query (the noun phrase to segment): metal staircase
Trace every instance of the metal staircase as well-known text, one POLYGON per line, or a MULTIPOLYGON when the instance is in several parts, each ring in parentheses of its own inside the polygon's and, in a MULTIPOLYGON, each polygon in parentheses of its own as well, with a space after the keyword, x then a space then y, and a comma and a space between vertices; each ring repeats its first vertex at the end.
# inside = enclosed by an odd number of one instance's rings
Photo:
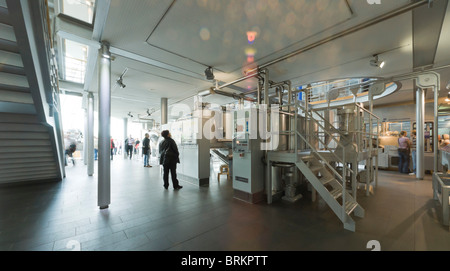
POLYGON ((356 174, 346 163, 346 152, 344 147, 339 140, 339 130, 334 128, 332 124, 327 122, 321 115, 302 106, 296 101, 294 105, 298 109, 304 111, 306 123, 311 123, 317 125, 327 134, 330 141, 334 141, 335 145, 342 148, 341 157, 332 149, 328 149, 329 142, 325 142, 317 135, 311 132, 304 135, 298 131, 297 126, 294 131, 296 133, 295 148, 295 153, 298 153, 298 148, 303 147, 302 153, 309 153, 306 155, 298 155, 295 164, 314 189, 313 194, 317 192, 320 196, 342 222, 346 230, 355 231, 355 222, 351 216, 353 214, 359 217, 364 217, 364 210, 356 200, 356 192, 350 193, 346 185, 348 173, 356 174), (319 150, 311 143, 313 137, 324 146, 324 150, 319 150), (342 167, 342 172, 338 172, 332 164, 338 162, 342 167))
POLYGON ((46 14, 47 10, 45 1, 0 0, 0 185, 15 183, 43 181, 57 181, 62 180, 64 173, 64 155, 62 131, 59 109, 59 92, 57 84, 57 68, 52 64, 54 57, 51 48, 46 14))
POLYGON ((355 231, 355 223, 351 216, 353 212, 359 217, 364 217, 364 210, 356 201, 332 173, 327 168, 322 161, 318 159, 317 155, 313 151, 312 155, 303 157, 296 163, 296 165, 309 182, 314 188, 315 190, 344 224, 344 228, 351 231, 355 231))

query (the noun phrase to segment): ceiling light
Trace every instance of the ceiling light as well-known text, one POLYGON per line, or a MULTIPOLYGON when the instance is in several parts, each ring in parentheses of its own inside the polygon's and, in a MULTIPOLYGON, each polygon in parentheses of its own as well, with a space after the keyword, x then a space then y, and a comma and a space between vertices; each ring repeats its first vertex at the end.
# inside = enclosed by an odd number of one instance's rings
POLYGON ((129 112, 128 115, 129 117, 133 118, 133 116, 131 112, 129 112))
POLYGON ((128 69, 129 68, 125 68, 125 69, 120 76, 116 81, 116 84, 121 88, 125 88, 126 86, 123 82, 123 78, 126 73, 127 73, 128 69))
POLYGON ((370 60, 370 65, 376 67, 383 68, 385 65, 385 61, 379 61, 378 56, 379 55, 375 55, 374 54, 373 59, 370 60))
POLYGON ((212 67, 208 67, 205 71, 205 75, 207 80, 214 80, 214 76, 213 72, 212 67))
POLYGON ((117 84, 120 88, 125 88, 126 86, 127 85, 123 84, 123 79, 121 76, 119 79, 118 78, 116 82, 117 84))

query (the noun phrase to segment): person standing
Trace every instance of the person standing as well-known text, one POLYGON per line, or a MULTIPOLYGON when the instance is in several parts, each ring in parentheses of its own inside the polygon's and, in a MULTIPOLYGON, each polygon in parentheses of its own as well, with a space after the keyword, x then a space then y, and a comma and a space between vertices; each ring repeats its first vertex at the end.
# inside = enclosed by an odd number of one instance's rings
POLYGON ((94 160, 97 161, 98 159, 98 139, 95 135, 94 137, 94 160))
POLYGON ((110 138, 110 154, 111 158, 109 159, 113 160, 115 145, 113 138, 110 138))
POLYGON ((128 155, 129 153, 129 158, 132 159, 132 157, 134 150, 135 139, 130 135, 127 141, 128 148, 127 150, 128 155))
POLYGON ((413 172, 412 172, 408 175, 415 175, 416 173, 416 132, 417 131, 413 130, 411 138, 411 155, 413 167, 413 172))
POLYGON ((177 180, 176 169, 177 163, 180 163, 178 149, 175 141, 171 137, 171 133, 167 130, 161 131, 161 136, 165 139, 159 143, 159 148, 160 164, 163 165, 164 171, 163 175, 164 187, 167 190, 169 186, 168 175, 170 170, 170 172, 173 186, 175 190, 179 190, 183 187, 179 185, 179 181, 177 180))
POLYGON ((398 146, 399 144, 398 151, 399 159, 398 168, 400 173, 410 174, 409 173, 409 158, 410 148, 411 144, 406 131, 401 131, 400 133, 400 137, 398 140, 398 146))
POLYGON ((144 158, 144 167, 152 167, 149 163, 150 147, 150 143, 149 134, 147 133, 146 132, 145 137, 142 142, 142 151, 144 158))

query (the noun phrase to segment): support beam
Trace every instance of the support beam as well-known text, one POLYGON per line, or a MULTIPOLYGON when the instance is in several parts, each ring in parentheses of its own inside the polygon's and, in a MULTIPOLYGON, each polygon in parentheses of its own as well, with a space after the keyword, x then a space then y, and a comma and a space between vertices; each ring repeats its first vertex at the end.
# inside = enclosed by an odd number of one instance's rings
POLYGON ((98 205, 102 210, 109 207, 111 195, 110 186, 111 181, 110 166, 110 127, 111 105, 111 56, 108 43, 104 42, 99 52, 99 97, 99 116, 98 161, 98 205))
POLYGON ((417 88, 416 93, 416 178, 422 180, 423 180, 425 171, 424 168, 424 131, 425 99, 425 91, 421 88, 417 88))
POLYGON ((87 170, 88 176, 93 176, 94 170, 94 97, 92 92, 89 92, 87 99, 88 104, 87 109, 87 146, 86 150, 87 154, 87 170))
POLYGON ((161 125, 167 124, 168 122, 168 99, 166 98, 161 98, 161 125))
POLYGON ((127 146, 125 145, 125 141, 128 137, 128 118, 123 118, 123 132, 124 130, 122 146, 122 151, 124 158, 127 158, 127 152, 126 150, 127 146))

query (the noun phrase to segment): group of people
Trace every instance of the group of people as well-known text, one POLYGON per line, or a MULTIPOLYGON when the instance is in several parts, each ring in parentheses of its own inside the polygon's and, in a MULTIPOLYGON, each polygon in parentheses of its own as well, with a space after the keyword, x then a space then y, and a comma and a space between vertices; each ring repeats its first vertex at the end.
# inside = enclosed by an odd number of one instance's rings
MULTIPOLYGON (((171 176, 172 185, 175 190, 178 190, 182 188, 177 178, 176 168, 178 163, 180 163, 179 154, 178 148, 176 142, 172 138, 170 133, 167 129, 161 132, 161 136, 165 139, 160 142, 159 147, 159 162, 163 167, 163 187, 167 190, 169 186, 169 172, 171 176)), ((151 151, 149 134, 146 132, 145 137, 142 141, 142 152, 144 159, 144 167, 152 167, 150 164, 150 159, 151 151)), ((131 158, 139 143, 139 140, 135 140, 130 134, 130 137, 126 139, 125 143, 127 154, 131 160, 131 158)))

